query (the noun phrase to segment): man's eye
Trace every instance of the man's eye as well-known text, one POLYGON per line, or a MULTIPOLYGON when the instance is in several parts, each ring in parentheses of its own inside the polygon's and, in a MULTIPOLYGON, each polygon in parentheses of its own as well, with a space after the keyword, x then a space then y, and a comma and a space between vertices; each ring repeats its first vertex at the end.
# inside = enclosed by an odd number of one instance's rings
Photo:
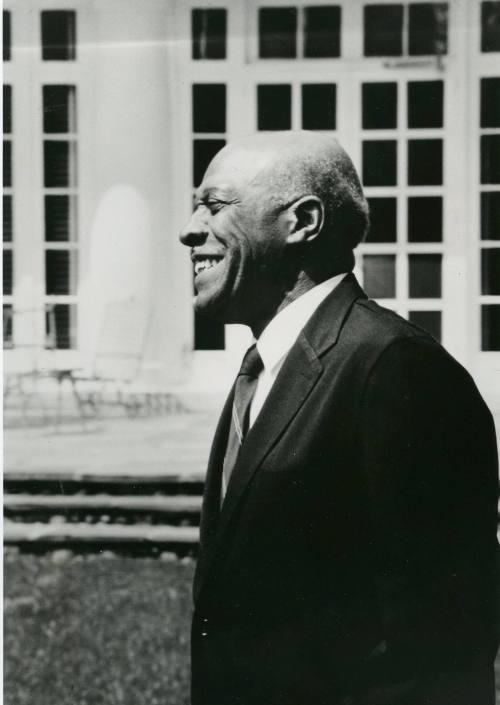
POLYGON ((207 201, 206 205, 212 214, 216 213, 222 208, 224 204, 222 202, 218 201, 207 201))

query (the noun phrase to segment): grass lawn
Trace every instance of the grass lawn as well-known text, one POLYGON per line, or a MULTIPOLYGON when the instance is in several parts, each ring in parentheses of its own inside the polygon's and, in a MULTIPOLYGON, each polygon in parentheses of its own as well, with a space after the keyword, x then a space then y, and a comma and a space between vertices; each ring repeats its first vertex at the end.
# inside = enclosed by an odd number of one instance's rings
POLYGON ((189 702, 189 636, 193 563, 170 560, 119 557, 114 555, 78 557, 62 552, 41 556, 18 555, 6 552, 4 566, 5 621, 4 626, 4 702, 8 705, 185 705, 189 702))

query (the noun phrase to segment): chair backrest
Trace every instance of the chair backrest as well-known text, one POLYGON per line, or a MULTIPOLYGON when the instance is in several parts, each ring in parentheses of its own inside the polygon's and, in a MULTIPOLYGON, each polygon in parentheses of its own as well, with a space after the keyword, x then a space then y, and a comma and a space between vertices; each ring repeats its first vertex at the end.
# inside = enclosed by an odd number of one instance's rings
POLYGON ((133 300, 127 301, 109 302, 105 308, 93 363, 93 373, 97 378, 123 381, 132 381, 137 377, 143 357, 151 315, 151 311, 147 305, 140 301, 133 300))

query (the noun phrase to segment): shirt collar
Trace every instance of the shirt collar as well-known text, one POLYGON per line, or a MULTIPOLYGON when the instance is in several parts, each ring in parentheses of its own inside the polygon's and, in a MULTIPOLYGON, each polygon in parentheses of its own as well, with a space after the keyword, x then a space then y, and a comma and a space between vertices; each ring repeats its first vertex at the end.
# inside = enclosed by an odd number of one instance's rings
POLYGON ((270 373, 289 351, 295 342, 299 334, 315 311, 328 294, 332 292, 347 274, 342 273, 320 283, 289 304, 279 312, 275 316, 268 324, 261 334, 257 342, 257 348, 263 362, 265 371, 270 373))

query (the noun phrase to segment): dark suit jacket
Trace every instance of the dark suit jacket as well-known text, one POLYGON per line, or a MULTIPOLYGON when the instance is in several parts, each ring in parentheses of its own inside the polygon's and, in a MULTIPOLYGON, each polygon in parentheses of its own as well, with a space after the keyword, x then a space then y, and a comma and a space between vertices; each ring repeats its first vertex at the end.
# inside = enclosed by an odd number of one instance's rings
POLYGON ((493 662, 497 646, 495 577, 497 501, 497 458, 493 421, 469 374, 426 333, 367 299, 351 274, 321 304, 290 351, 263 408, 245 440, 222 508, 219 512, 221 472, 233 394, 228 399, 217 430, 209 462, 201 525, 201 546, 194 587, 195 603, 192 636, 192 705, 493 705, 493 662))

